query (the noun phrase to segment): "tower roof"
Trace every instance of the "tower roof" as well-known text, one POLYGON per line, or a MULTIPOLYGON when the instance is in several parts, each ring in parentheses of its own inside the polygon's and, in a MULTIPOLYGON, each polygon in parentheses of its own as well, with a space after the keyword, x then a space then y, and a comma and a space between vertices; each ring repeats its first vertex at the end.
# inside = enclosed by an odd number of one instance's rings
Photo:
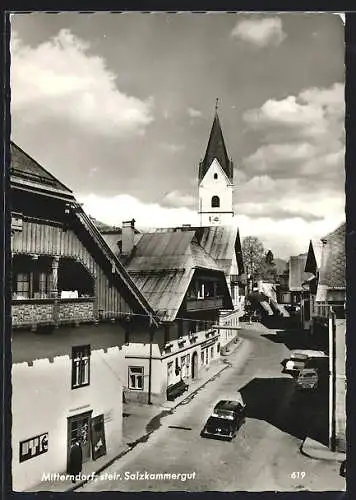
POLYGON ((205 155, 205 156, 199 167, 199 181, 201 181, 205 175, 214 159, 216 158, 229 179, 231 181, 233 181, 233 162, 229 159, 226 148, 218 114, 216 110, 205 155))

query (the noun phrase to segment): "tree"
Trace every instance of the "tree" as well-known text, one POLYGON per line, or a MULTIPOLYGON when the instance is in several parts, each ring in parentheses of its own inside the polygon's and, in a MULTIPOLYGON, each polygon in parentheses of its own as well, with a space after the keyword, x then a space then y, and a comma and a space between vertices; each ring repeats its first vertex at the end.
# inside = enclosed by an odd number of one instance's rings
POLYGON ((255 280, 262 277, 262 273, 264 265, 265 257, 265 252, 263 244, 257 237, 252 236, 248 236, 243 240, 242 247, 243 260, 245 269, 247 274, 250 275, 252 283, 255 280))
POLYGON ((262 274, 265 281, 274 283, 277 279, 277 272, 276 265, 274 261, 274 256, 271 250, 268 250, 265 256, 263 269, 262 274))

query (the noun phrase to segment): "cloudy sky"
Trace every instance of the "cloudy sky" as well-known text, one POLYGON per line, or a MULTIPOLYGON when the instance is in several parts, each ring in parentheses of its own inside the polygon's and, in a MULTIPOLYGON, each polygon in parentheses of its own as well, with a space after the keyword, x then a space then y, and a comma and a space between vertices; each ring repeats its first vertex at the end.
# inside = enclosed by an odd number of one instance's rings
POLYGON ((72 189, 89 214, 109 224, 120 225, 122 220, 134 217, 138 227, 197 223, 197 187, 198 165, 205 152, 213 118, 216 96, 220 99, 219 114, 228 151, 234 162, 235 188, 234 205, 241 236, 256 235, 279 257, 306 251, 310 238, 318 238, 337 227, 344 217, 344 26, 341 17, 331 14, 188 14, 145 14, 137 13, 59 14, 32 13, 12 15, 11 61, 11 84, 12 140, 72 189))

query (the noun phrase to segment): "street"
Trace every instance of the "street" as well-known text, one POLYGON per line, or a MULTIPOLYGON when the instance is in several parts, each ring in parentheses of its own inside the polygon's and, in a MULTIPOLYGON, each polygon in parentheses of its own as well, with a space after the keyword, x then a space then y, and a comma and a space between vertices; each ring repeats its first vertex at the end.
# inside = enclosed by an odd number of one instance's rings
POLYGON ((272 331, 242 330, 243 344, 237 351, 226 358, 229 367, 194 395, 187 403, 177 407, 174 412, 154 421, 150 425, 156 428, 147 441, 139 444, 129 453, 111 465, 96 478, 77 491, 200 491, 289 491, 309 490, 320 491, 345 489, 345 480, 339 476, 339 464, 308 458, 300 453, 300 446, 305 435, 322 440, 327 436, 327 389, 315 394, 297 394, 292 376, 282 373, 281 361, 288 357, 289 350, 272 331), (200 438, 200 431, 217 401, 221 399, 233 399, 239 389, 247 405, 247 418, 232 442, 200 438), (151 478, 146 475, 155 473, 196 473, 190 478, 151 478))

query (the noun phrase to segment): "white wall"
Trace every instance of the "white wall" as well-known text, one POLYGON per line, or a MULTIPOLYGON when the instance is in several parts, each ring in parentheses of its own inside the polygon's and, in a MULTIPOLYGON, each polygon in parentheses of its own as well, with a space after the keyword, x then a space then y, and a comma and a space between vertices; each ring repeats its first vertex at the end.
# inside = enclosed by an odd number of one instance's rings
POLYGON ((53 363, 46 359, 35 360, 32 367, 25 363, 14 364, 12 368, 12 454, 12 467, 13 489, 19 492, 32 487, 40 482, 44 472, 65 472, 67 467, 67 418, 93 409, 92 417, 104 413, 107 453, 119 447, 122 439, 122 406, 123 354, 118 347, 110 347, 106 352, 99 350, 91 352, 90 379, 90 386, 71 390, 71 359, 67 356, 55 357, 53 363), (49 433, 48 452, 23 462, 19 463, 19 442, 45 432, 49 433))
POLYGON ((233 187, 220 165, 217 159, 214 159, 210 167, 206 173, 199 186, 199 212, 210 212, 210 214, 201 214, 201 226, 207 226, 217 224, 219 225, 230 224, 234 214, 224 214, 220 212, 233 212, 233 187), (219 196, 220 200, 220 207, 216 208, 211 208, 211 200, 214 195, 219 196), (209 216, 214 218, 214 214, 219 215, 219 221, 210 220, 209 216), (214 179, 214 174, 217 174, 217 179, 214 179))

